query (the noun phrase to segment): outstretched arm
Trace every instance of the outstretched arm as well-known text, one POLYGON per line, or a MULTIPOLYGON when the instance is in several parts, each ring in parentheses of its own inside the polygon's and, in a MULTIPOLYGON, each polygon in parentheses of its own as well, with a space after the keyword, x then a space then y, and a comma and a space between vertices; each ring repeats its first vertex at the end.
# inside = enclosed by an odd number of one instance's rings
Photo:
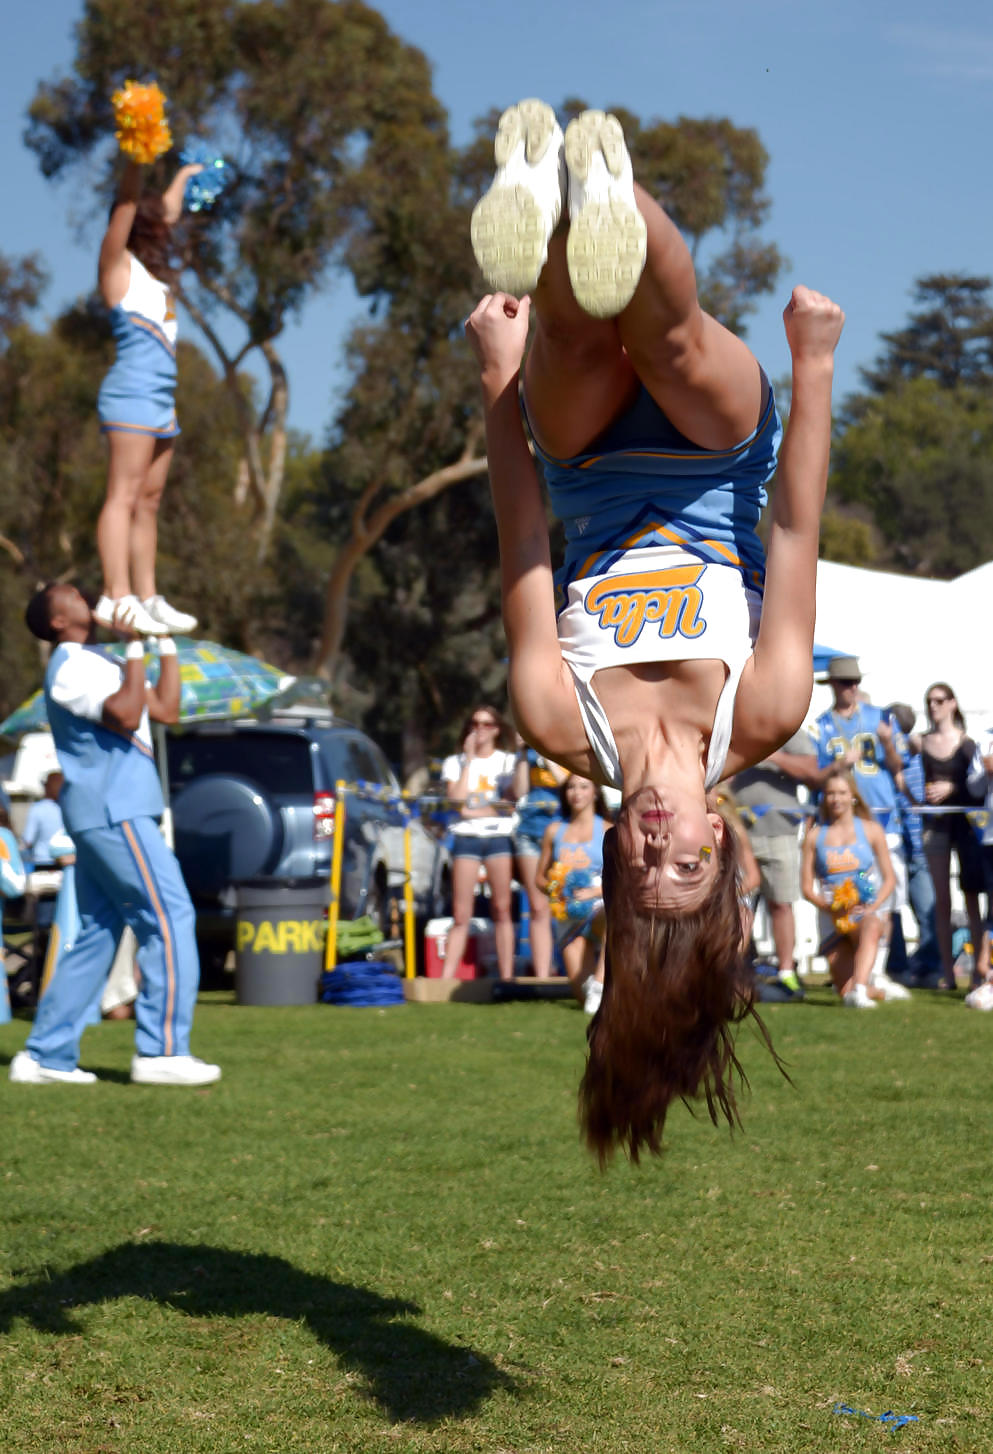
POLYGON ((588 775, 589 752, 570 683, 566 681, 557 634, 547 518, 538 474, 526 440, 518 402, 518 377, 527 337, 530 300, 497 294, 484 296, 466 323, 466 332, 480 365, 490 484, 497 527, 500 556, 503 618, 509 649, 509 693, 518 727, 525 739, 544 753, 588 775))
POLYGON ((203 163, 189 163, 180 168, 162 195, 163 211, 165 220, 169 226, 174 226, 181 216, 186 184, 190 177, 204 170, 203 163))
POLYGON ((813 676, 812 659, 819 530, 829 465, 834 352, 845 320, 842 310, 824 295, 797 286, 783 316, 792 355, 793 392, 789 422, 777 469, 761 622, 747 680, 743 678, 735 727, 735 754, 750 762, 779 745, 799 727, 809 704, 813 676))
POLYGON ((101 246, 98 264, 98 282, 101 294, 108 307, 112 307, 125 296, 130 281, 130 264, 127 254, 127 245, 134 222, 142 187, 142 168, 134 161, 128 161, 123 172, 117 196, 101 246))

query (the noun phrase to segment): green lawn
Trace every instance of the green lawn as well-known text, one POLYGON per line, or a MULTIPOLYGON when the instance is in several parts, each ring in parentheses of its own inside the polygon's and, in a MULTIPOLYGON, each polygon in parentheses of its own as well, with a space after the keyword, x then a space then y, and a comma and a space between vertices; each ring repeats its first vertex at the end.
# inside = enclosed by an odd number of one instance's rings
MULTIPOLYGON (((690 1454, 724 1451, 976 1451, 993 1449, 993 1140, 989 1107, 993 1020, 933 994, 864 1014, 844 1013, 820 990, 801 1005, 768 1007, 766 1017, 795 1082, 788 1086, 750 1033, 742 1038, 753 1093, 744 1103, 745 1131, 733 1138, 680 1108, 671 1116, 666 1157, 637 1169, 619 1162, 601 1176, 579 1145, 574 1111, 586 1018, 569 1002, 357 1009, 247 1009, 208 995, 198 1010, 194 1049, 224 1065, 223 1082, 202 1092, 127 1085, 133 1026, 111 1022, 87 1032, 82 1063, 104 1077, 96 1087, 2 1085, 0 1233, 0 1449, 9 1454, 222 1454, 243 1449, 299 1454, 446 1451, 690 1454), (832 1412, 838 1401, 869 1412, 918 1415, 901 1429, 832 1412)), ((23 1020, 0 1028, 0 1072, 27 1035, 23 1020)))

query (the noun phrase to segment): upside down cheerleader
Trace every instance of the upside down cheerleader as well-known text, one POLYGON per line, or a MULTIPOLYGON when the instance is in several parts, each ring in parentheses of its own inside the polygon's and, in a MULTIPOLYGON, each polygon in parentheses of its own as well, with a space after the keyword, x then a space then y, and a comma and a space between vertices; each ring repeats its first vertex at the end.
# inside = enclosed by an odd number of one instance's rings
POLYGON ((691 257, 674 223, 635 183, 620 124, 602 112, 586 111, 562 134, 549 107, 527 100, 505 112, 496 135, 497 177, 473 214, 473 245, 492 292, 483 298, 466 325, 480 367, 492 494, 498 528, 511 695, 519 731, 536 750, 577 774, 623 790, 622 810, 604 841, 606 971, 602 1004, 591 1024, 580 1110, 588 1142, 602 1161, 620 1143, 632 1157, 657 1149, 671 1100, 703 1094, 713 1117, 736 1118, 734 1024, 753 1012, 752 983, 742 960, 737 841, 709 795, 720 780, 768 756, 796 730, 810 702, 818 530, 827 478, 833 357, 844 319, 840 308, 817 292, 796 287, 784 315, 793 366, 792 412, 777 475, 766 569, 756 530, 781 433, 770 386, 747 346, 700 308, 691 257), (553 579, 544 501, 521 418, 517 392, 532 305, 537 324, 523 370, 523 403, 554 508, 566 527, 566 566, 553 579))

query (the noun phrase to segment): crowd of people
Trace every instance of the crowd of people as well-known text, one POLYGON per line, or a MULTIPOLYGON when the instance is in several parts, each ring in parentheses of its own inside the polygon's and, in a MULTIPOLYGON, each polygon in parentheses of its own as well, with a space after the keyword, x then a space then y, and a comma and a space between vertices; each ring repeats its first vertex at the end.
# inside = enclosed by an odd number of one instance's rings
POLYGON ((924 698, 925 731, 915 732, 916 713, 908 703, 895 702, 882 709, 865 699, 857 658, 839 655, 829 662, 826 679, 833 696, 832 706, 817 718, 813 735, 800 731, 779 752, 733 779, 733 792, 761 872, 760 892, 768 911, 777 980, 787 994, 801 994, 794 954, 794 909, 802 897, 819 909, 820 946, 845 1005, 871 1009, 882 1000, 905 997, 908 986, 956 989, 951 869, 956 871, 972 953, 970 1008, 993 1009, 993 986, 986 984, 990 969, 990 924, 993 919, 993 839, 987 808, 993 808, 993 733, 978 742, 969 736, 952 687, 943 681, 930 686, 924 698), (917 927, 915 953, 907 956, 902 913, 909 906, 917 927))
MULTIPOLYGON (((780 749, 723 783, 720 794, 743 841, 739 885, 749 931, 760 899, 764 906, 772 952, 761 953, 746 932, 762 999, 802 999, 797 951, 797 907, 803 899, 817 909, 818 932, 813 951, 824 959, 843 1005, 861 1009, 908 997, 910 988, 954 990, 959 945, 971 945, 970 988, 965 1004, 993 1010, 993 985, 987 985, 993 905, 993 826, 987 829, 986 797, 993 809, 993 730, 981 743, 968 736, 952 687, 938 682, 925 695, 926 731, 915 732, 916 713, 907 702, 874 707, 862 691, 858 659, 840 655, 830 661, 825 678, 835 700, 809 730, 799 729, 780 749), (964 905, 963 933, 956 937, 952 900, 953 868, 964 905), (913 953, 908 953, 903 911, 911 910, 913 953)), ((599 1008, 604 974, 603 839, 615 816, 600 789, 524 745, 498 707, 484 703, 464 723, 461 752, 444 760, 442 784, 461 815, 452 828, 455 894, 444 974, 457 973, 480 880, 488 881, 489 908, 496 927, 497 970, 504 979, 515 973, 511 886, 516 879, 528 902, 530 971, 539 978, 564 971, 589 1014, 599 1008)))

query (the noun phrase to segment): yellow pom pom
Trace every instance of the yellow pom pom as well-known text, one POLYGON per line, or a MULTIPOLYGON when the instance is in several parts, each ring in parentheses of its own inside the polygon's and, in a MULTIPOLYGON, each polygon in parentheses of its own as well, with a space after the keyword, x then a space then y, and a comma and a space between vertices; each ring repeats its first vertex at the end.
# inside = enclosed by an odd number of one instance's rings
POLYGON ((131 159, 141 164, 150 164, 172 147, 172 136, 164 115, 165 97, 160 87, 154 82, 146 85, 129 80, 111 98, 117 129, 115 133, 122 152, 131 159))

